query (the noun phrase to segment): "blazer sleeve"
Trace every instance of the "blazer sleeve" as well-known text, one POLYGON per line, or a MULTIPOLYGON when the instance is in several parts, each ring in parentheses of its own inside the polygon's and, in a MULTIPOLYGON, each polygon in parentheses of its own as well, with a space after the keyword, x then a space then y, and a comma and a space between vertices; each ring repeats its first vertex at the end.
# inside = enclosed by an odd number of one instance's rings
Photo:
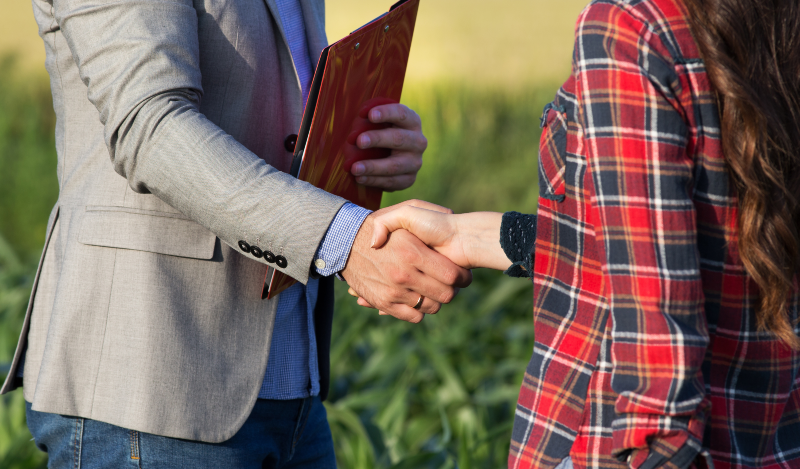
POLYGON ((270 166, 205 117, 198 109, 202 98, 197 14, 190 0, 53 0, 54 15, 78 67, 81 78, 88 88, 88 98, 98 110, 111 160, 116 172, 125 177, 133 190, 154 195, 207 228, 231 247, 241 240, 261 238, 262 244, 277 247, 288 261, 288 266, 278 269, 305 283, 314 254, 330 222, 345 201, 298 180, 270 166))
POLYGON ((616 394, 613 434, 613 455, 633 468, 688 467, 700 451, 710 403, 706 397, 701 369, 709 339, 704 311, 704 299, 697 242, 696 212, 691 195, 694 162, 687 150, 690 134, 682 115, 683 91, 676 88, 678 77, 673 64, 648 23, 619 5, 598 2, 586 10, 579 21, 575 53, 580 119, 584 130, 588 169, 593 187, 589 190, 598 244, 603 253, 602 268, 608 287, 613 324, 611 358, 613 369, 611 385, 616 394))

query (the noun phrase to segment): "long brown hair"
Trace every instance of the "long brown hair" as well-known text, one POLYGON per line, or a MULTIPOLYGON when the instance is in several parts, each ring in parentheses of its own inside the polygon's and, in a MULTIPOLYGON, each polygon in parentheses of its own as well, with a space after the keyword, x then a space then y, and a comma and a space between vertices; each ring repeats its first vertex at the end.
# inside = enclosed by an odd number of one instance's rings
POLYGON ((691 28, 705 62, 709 77, 717 92, 724 155, 739 197, 739 253, 746 270, 760 288, 760 299, 756 314, 758 329, 770 331, 792 348, 800 350, 800 340, 795 333, 789 315, 789 298, 794 288, 794 278, 800 265, 800 0, 683 0, 690 13, 691 28))

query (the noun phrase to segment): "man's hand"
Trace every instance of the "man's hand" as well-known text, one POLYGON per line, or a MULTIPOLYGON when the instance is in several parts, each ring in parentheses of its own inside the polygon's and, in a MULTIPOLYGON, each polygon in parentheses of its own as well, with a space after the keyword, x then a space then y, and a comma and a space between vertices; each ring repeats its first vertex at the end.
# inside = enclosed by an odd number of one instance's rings
POLYGON ((412 110, 403 104, 388 104, 374 107, 368 114, 368 118, 371 122, 393 124, 388 129, 365 131, 358 136, 356 143, 360 149, 375 148, 388 148, 392 150, 390 156, 382 159, 364 160, 353 164, 351 171, 359 184, 378 188, 389 192, 406 189, 415 182, 416 175, 422 165, 422 155, 427 147, 427 141, 422 132, 420 117, 412 110))
POLYGON ((420 322, 426 314, 434 314, 439 311, 442 303, 449 303, 454 297, 458 289, 469 285, 472 279, 471 272, 455 265, 445 257, 429 248, 417 238, 405 230, 392 232, 387 242, 379 249, 372 249, 373 221, 380 211, 369 216, 362 225, 353 244, 347 264, 342 275, 354 291, 371 306, 400 319, 416 323, 420 322), (425 298, 418 309, 413 308, 421 295, 425 298))

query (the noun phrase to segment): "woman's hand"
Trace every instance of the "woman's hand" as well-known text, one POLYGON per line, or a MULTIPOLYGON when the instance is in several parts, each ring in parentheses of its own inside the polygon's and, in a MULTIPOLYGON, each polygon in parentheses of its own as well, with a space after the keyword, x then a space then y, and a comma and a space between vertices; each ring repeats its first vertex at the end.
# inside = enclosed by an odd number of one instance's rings
POLYGON ((401 229, 405 229, 416 236, 427 245, 448 258, 454 263, 468 269, 475 267, 465 251, 458 227, 457 218, 451 210, 423 201, 413 200, 375 217, 372 244, 372 248, 377 249, 384 245, 391 232, 401 229))
POLYGON ((500 246, 500 227, 502 220, 502 214, 493 212, 477 212, 455 215, 448 209, 424 201, 412 200, 386 209, 375 218, 372 247, 377 249, 383 245, 392 231, 403 229, 409 231, 430 247, 447 257, 455 264, 468 269, 483 267, 499 270, 504 270, 512 264, 500 246))

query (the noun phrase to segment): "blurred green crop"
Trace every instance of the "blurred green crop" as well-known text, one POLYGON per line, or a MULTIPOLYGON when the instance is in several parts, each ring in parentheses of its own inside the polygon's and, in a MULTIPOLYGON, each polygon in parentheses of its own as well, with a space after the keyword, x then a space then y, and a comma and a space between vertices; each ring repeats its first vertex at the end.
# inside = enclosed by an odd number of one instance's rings
MULTIPOLYGON (((0 234, 0 366, 5 365, 11 359, 22 324, 36 265, 31 262, 25 263, 16 254, 11 247, 0 234)), ((0 397, 0 468, 36 468, 45 466, 46 458, 33 444, 25 423, 25 411, 24 400, 21 392, 14 392, 0 397)), ((0 379, 4 379, 6 370, 0 370, 0 379)))
POLYGON ((44 239, 48 215, 58 195, 58 189, 55 168, 55 145, 54 133, 55 119, 48 81, 40 75, 31 76, 18 74, 14 56, 0 56, 0 232, 18 251, 26 261, 37 256, 44 239))
MULTIPOLYGON (((455 301, 418 325, 403 323, 357 306, 342 283, 338 283, 332 347, 332 387, 327 406, 340 468, 348 469, 371 468, 493 468, 505 466, 517 393, 533 344, 530 281, 508 278, 497 272, 475 271, 473 286, 462 291, 455 301)), ((511 92, 498 89, 477 89, 443 85, 429 88, 407 88, 403 101, 421 114, 429 146, 417 183, 410 190, 384 195, 384 206, 411 198, 420 198, 453 208, 456 212, 481 210, 533 212, 536 208, 536 157, 539 135, 538 117, 544 104, 553 98, 555 85, 511 92)), ((15 76, 12 60, 3 58, 0 62, 0 367, 10 361, 21 326, 49 212, 57 196, 56 165, 53 134, 54 118, 46 79, 15 76)), ((19 391, 0 397, 0 468, 41 468, 47 458, 35 448, 25 427, 23 394, 19 391)))
MULTIPOLYGON (((55 121, 48 83, 44 78, 17 75, 16 60, 11 56, 0 56, 0 380, 5 378, 6 368, 12 357, 21 328, 39 253, 44 240, 47 219, 58 192, 55 169, 54 127, 55 121)), ((26 426, 24 401, 21 391, 0 396, 0 468, 30 468, 45 467, 47 457, 34 446, 26 426)))

